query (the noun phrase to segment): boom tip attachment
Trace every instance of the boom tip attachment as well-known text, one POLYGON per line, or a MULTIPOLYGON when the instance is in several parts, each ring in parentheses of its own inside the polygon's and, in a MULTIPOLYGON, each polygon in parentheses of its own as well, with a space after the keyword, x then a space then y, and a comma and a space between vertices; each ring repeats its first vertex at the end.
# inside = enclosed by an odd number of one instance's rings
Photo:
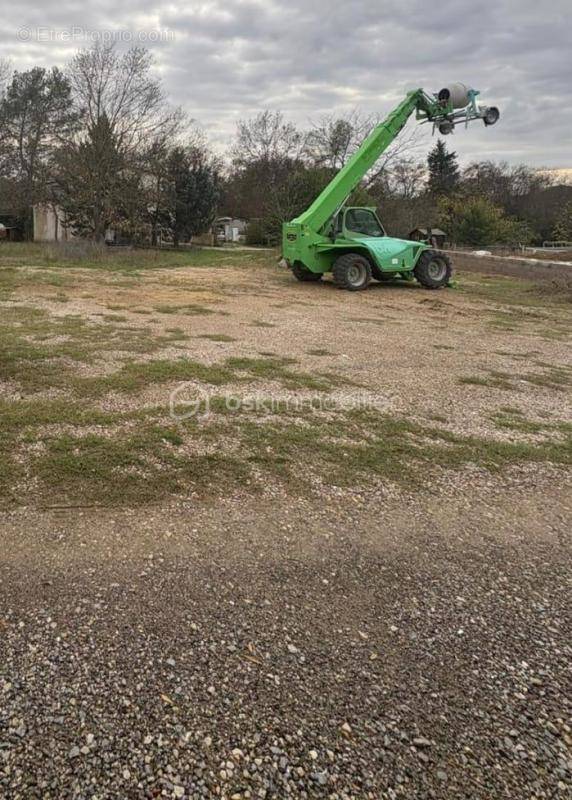
POLYGON ((494 125, 500 117, 500 113, 497 107, 478 104, 476 99, 480 92, 471 88, 462 83, 453 83, 441 89, 434 97, 429 108, 422 109, 421 117, 424 121, 433 123, 441 135, 448 135, 453 133, 455 126, 460 123, 465 123, 466 127, 470 121, 481 119, 486 126, 494 125))

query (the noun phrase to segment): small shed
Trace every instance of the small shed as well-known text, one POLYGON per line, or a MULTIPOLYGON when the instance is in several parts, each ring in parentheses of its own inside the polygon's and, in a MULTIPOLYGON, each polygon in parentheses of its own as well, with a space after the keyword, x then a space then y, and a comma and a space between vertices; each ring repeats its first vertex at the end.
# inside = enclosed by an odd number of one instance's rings
POLYGON ((73 230, 69 224, 65 214, 62 209, 52 204, 45 203, 33 205, 34 241, 40 241, 44 242, 53 241, 67 241, 75 238, 73 230))
POLYGON ((442 230, 436 227, 432 228, 427 228, 417 227, 408 234, 408 239, 414 241, 421 241, 426 242, 436 247, 443 247, 447 238, 447 234, 442 230))
POLYGON ((247 225, 247 221, 239 218, 225 217, 218 217, 215 221, 213 227, 216 239, 220 242, 239 242, 244 241, 247 225))

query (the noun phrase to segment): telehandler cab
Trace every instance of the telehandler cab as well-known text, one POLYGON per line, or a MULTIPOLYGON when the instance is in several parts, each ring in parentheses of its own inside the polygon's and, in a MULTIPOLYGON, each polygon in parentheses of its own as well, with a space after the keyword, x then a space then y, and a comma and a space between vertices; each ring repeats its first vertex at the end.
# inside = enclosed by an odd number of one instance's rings
POLYGON ((487 126, 495 124, 500 116, 497 108, 478 104, 476 99, 479 92, 457 82, 432 96, 420 89, 409 92, 401 103, 369 134, 360 147, 306 211, 290 222, 283 224, 283 259, 299 281, 319 281, 324 273, 331 271, 337 286, 353 291, 365 289, 373 278, 380 281, 389 280, 399 275, 406 277, 414 276, 424 287, 435 289, 447 285, 453 272, 448 254, 430 248, 426 243, 388 237, 373 207, 345 207, 347 199, 379 157, 398 135, 413 112, 421 123, 432 123, 443 136, 452 133, 457 124, 479 119, 487 126))

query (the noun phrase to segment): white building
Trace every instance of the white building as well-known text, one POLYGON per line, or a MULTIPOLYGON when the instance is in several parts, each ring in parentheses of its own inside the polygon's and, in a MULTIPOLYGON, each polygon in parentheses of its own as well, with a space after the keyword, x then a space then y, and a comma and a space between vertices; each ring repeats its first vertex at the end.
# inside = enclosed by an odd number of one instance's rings
POLYGON ((247 225, 247 221, 243 219, 228 217, 218 217, 213 224, 213 229, 216 237, 219 242, 237 242, 244 241, 247 225))
POLYGON ((57 207, 50 204, 40 204, 33 207, 33 211, 34 241, 50 242, 53 241, 68 241, 77 237, 67 222, 66 217, 63 211, 57 207))

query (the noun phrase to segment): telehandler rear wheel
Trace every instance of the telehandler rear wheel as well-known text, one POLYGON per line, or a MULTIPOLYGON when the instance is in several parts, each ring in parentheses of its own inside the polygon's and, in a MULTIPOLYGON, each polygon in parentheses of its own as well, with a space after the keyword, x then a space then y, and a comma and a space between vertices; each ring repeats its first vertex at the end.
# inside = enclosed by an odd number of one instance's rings
POLYGON ((342 288, 352 291, 356 291, 366 289, 370 282, 372 277, 371 265, 367 259, 357 253, 346 253, 338 258, 334 263, 332 271, 335 284, 342 288))
POLYGON ((452 268, 450 258, 444 253, 430 250, 426 250, 421 255, 414 269, 414 274, 419 283, 426 288, 433 289, 437 289, 447 285, 452 275, 452 268))
POLYGON ((292 268, 292 272, 297 280, 304 282, 315 282, 321 280, 323 274, 313 272, 309 270, 299 263, 295 263, 292 268))

